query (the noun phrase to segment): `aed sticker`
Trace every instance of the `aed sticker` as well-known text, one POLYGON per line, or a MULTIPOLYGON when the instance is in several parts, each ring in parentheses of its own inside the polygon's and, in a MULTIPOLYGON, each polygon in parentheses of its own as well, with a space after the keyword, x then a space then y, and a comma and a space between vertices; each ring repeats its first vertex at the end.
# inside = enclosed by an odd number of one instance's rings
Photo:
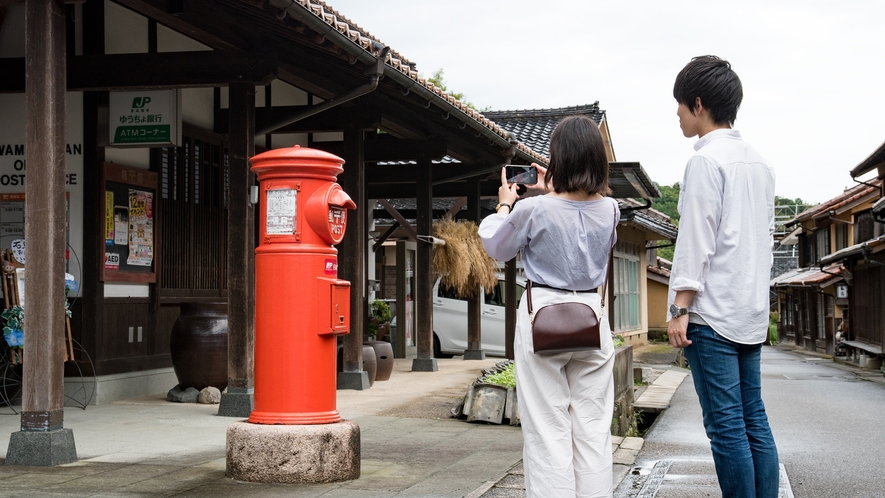
POLYGON ((326 259, 325 262, 324 273, 328 275, 337 275, 338 264, 336 259, 326 259))
POLYGON ((120 258, 119 253, 106 252, 105 269, 117 270, 119 266, 120 258))
POLYGON ((266 200, 266 234, 286 234, 291 235, 296 231, 297 197, 297 191, 292 189, 276 189, 267 191, 266 200))

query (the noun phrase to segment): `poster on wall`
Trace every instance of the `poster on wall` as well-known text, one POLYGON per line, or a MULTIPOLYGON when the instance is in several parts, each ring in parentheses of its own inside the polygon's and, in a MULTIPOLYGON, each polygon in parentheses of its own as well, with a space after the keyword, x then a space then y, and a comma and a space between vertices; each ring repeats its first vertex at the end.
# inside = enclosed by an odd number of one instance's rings
POLYGON ((154 256, 157 250, 156 215, 154 204, 157 188, 157 174, 146 170, 124 166, 112 163, 105 163, 102 170, 105 193, 103 197, 104 229, 104 256, 103 281, 156 283, 156 264, 154 256))
POLYGON ((153 261, 153 192, 134 189, 129 189, 129 224, 128 229, 129 253, 127 264, 131 266, 150 266, 153 261))

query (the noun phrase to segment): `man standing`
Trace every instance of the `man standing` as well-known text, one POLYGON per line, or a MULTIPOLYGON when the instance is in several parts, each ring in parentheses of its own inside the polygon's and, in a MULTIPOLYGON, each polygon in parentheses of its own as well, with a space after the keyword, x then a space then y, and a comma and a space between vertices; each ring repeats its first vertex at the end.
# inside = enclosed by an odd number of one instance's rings
POLYGON ((775 177, 773 168, 732 127, 742 99, 742 84, 728 62, 714 56, 695 57, 678 74, 674 87, 680 125, 685 137, 699 137, 684 173, 678 205, 681 218, 670 281, 668 338, 673 347, 684 348, 703 413, 703 422, 710 441, 719 483, 724 498, 777 497, 779 470, 777 451, 762 401, 760 367, 761 347, 768 334, 769 278, 772 259, 771 245, 774 228, 774 193, 775 177))

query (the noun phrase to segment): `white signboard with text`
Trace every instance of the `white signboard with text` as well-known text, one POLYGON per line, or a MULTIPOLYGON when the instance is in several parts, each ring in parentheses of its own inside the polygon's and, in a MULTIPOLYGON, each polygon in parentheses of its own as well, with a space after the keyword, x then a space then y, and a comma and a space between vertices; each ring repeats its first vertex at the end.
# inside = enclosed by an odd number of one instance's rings
POLYGON ((182 97, 181 90, 172 90, 115 92, 109 92, 109 145, 113 147, 135 147, 176 146, 181 145, 181 119, 182 97))
MULTIPOLYGON (((12 241, 23 236, 24 224, 25 186, 28 179, 25 152, 25 94, 0 94, 0 250, 11 248, 12 241)), ((83 281, 81 273, 83 240, 83 190, 82 177, 84 168, 83 157, 83 101, 81 92, 67 92, 66 97, 66 189, 68 197, 67 226, 67 270, 79 282, 83 281)), ((30 239, 27 243, 39 243, 30 239)))

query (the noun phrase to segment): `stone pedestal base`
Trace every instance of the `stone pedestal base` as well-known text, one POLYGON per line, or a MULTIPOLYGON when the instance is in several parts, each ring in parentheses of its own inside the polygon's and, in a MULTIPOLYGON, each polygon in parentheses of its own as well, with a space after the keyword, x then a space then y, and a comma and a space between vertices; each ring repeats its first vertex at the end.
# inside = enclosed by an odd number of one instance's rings
POLYGON ((333 424, 307 425, 266 425, 235 421, 227 430, 227 475, 234 479, 252 482, 271 483, 324 483, 357 479, 360 475, 360 428, 355 422, 344 420, 333 424))
POLYGON ((7 452, 6 463, 10 465, 21 465, 50 467, 78 461, 72 429, 63 429, 51 431, 20 431, 11 433, 7 452))
POLYGON ((254 393, 253 389, 239 391, 228 388, 228 392, 222 393, 217 415, 231 417, 248 418, 253 410, 254 404, 254 393))
POLYGON ((412 371, 430 372, 434 372, 438 371, 437 360, 436 358, 415 358, 413 360, 412 371))
POLYGON ((358 372, 338 372, 337 375, 336 388, 339 389, 366 390, 370 388, 370 384, 367 371, 360 371, 358 372))
POLYGON ((485 360, 485 355, 484 350, 480 349, 466 349, 463 359, 466 360, 485 360))

